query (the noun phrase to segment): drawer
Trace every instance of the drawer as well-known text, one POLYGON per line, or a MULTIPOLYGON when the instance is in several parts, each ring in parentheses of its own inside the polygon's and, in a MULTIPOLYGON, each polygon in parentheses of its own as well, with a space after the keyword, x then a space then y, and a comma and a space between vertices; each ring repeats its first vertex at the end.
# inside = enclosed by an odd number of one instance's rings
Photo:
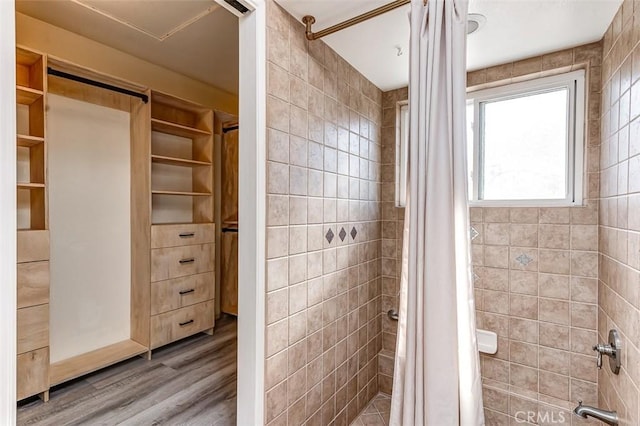
POLYGON ((18 401, 45 391, 49 390, 49 347, 27 352, 17 356, 17 399, 18 401))
POLYGON ((23 263, 17 265, 17 307, 20 308, 45 304, 49 302, 49 261, 43 261, 41 262, 23 263))
POLYGON ((180 225, 155 225, 151 227, 151 249, 159 248, 212 243, 215 241, 215 224, 182 224, 180 225))
POLYGON ((201 274, 152 283, 151 288, 151 314, 154 315, 188 306, 208 300, 214 297, 215 280, 213 272, 201 274))
POLYGON ((17 353, 20 354, 49 346, 49 304, 18 309, 17 314, 17 353))
POLYGON ((49 260, 49 231, 45 230, 31 231, 32 230, 17 231, 17 262, 19 263, 49 260))
POLYGON ((169 343, 208 329, 212 328, 214 324, 214 301, 209 301, 172 311, 151 317, 151 350, 169 343))
POLYGON ((151 250, 151 281, 153 282, 214 271, 214 244, 203 244, 190 246, 167 248, 155 249, 151 250))

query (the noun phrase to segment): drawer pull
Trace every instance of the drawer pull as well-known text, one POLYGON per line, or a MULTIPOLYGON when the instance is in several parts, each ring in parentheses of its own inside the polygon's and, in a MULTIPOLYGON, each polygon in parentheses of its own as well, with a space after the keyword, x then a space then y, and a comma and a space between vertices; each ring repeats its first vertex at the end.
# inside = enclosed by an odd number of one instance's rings
POLYGON ((191 238, 195 236, 195 232, 186 232, 184 233, 180 233, 179 236, 181 238, 191 238))
POLYGON ((189 321, 179 323, 179 324, 181 327, 194 323, 194 321, 192 318, 191 320, 187 320, 189 321))
POLYGON ((178 262, 182 265, 183 264, 188 264, 193 263, 195 262, 195 258, 188 258, 186 259, 182 259, 178 262))
POLYGON ((180 296, 181 295, 184 295, 192 293, 196 292, 195 291, 195 289, 191 289, 187 290, 179 291, 180 296))

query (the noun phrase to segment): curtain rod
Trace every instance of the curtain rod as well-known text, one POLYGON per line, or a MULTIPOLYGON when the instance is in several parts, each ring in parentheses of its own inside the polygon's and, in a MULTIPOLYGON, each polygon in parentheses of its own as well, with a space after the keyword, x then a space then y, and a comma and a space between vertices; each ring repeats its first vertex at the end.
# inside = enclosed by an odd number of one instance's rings
POLYGON ((148 103, 148 96, 144 94, 105 83, 72 74, 61 71, 48 67, 47 70, 47 74, 63 78, 82 83, 90 85, 135 97, 140 98, 145 104, 148 103))
MULTIPOLYGON (((316 22, 315 17, 309 15, 303 16, 302 21, 306 27, 305 35, 308 40, 316 40, 328 35, 347 28, 388 12, 405 5, 411 3, 411 0, 396 0, 392 2, 362 14, 350 19, 314 33, 312 30, 312 25, 316 22)), ((428 0, 424 0, 425 6, 428 0)))

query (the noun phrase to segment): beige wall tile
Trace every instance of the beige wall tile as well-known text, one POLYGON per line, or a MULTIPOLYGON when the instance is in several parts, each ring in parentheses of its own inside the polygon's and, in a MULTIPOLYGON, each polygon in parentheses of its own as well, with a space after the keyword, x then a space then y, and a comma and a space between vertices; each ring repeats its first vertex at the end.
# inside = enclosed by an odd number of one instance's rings
MULTIPOLYGON (((269 15, 267 101, 268 150, 267 181, 267 332, 267 367, 279 371, 269 371, 266 379, 266 420, 268 424, 346 424, 379 388, 377 353, 383 344, 381 277, 381 199, 382 174, 378 161, 382 162, 380 140, 382 113, 382 93, 321 41, 307 42, 301 24, 273 2, 268 0, 269 15), (344 241, 339 237, 340 228, 350 232, 356 226, 358 233, 356 240, 347 235, 344 241), (329 243, 325 236, 330 228, 334 239, 329 243)), ((393 260, 385 271, 397 276, 396 260, 401 244, 387 245, 387 258, 393 260)), ((395 328, 387 339, 395 341, 395 328)), ((395 242, 399 235, 394 231, 391 240, 395 242)), ((388 183, 393 188, 394 173, 388 183)), ((385 298, 386 307, 394 300, 385 298)))
POLYGON ((569 299, 570 295, 569 276, 565 275, 540 274, 539 278, 540 292, 540 296, 545 297, 561 299, 569 299))
POLYGON ((570 249, 570 226, 566 225, 540 225, 539 245, 541 248, 560 249, 570 249))
POLYGON ((539 381, 540 380, 539 392, 562 400, 568 400, 569 396, 569 377, 545 371, 540 371, 539 381))
POLYGON ((510 384, 518 388, 536 392, 538 391, 538 382, 539 370, 537 369, 524 366, 515 363, 511 363, 510 368, 510 384))
POLYGON ((539 252, 538 266, 540 272, 560 274, 570 274, 570 252, 562 250, 541 250, 539 252))
POLYGON ((539 302, 539 316, 540 320, 557 324, 567 325, 570 323, 569 306, 569 302, 551 299, 541 298, 539 302))
POLYGON ((510 245, 514 246, 529 247, 538 247, 538 225, 511 224, 510 229, 510 245))

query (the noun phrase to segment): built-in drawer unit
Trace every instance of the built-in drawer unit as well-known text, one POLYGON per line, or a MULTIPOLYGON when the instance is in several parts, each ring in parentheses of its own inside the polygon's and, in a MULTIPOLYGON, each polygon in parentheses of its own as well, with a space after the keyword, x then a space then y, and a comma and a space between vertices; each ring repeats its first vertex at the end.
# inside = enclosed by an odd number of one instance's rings
POLYGON ((154 225, 151 229, 151 249, 211 243, 215 241, 215 224, 177 224, 175 225, 154 225))
POLYGON ((17 263, 43 261, 49 259, 49 231, 45 230, 21 230, 17 232, 17 263))
POLYGON ((157 348, 166 344, 205 330, 211 329, 214 324, 214 303, 211 299, 210 301, 205 302, 157 315, 151 317, 151 349, 157 348))
POLYGON ((18 309, 17 314, 17 353, 20 354, 37 349, 43 348, 49 345, 49 304, 42 305, 18 309))
POLYGON ((42 261, 40 262, 22 263, 17 265, 17 307, 21 308, 45 304, 49 302, 49 261, 42 261))
POLYGON ((45 347, 40 349, 24 353, 17 356, 17 401, 42 392, 48 391, 49 387, 48 373, 49 367, 49 348, 45 347))
POLYGON ((151 281, 153 282, 208 272, 214 271, 214 244, 195 245, 155 249, 151 250, 151 281))
POLYGON ((154 315, 192 305, 209 300, 214 298, 214 272, 200 274, 168 280, 155 282, 151 284, 151 314, 154 315))

